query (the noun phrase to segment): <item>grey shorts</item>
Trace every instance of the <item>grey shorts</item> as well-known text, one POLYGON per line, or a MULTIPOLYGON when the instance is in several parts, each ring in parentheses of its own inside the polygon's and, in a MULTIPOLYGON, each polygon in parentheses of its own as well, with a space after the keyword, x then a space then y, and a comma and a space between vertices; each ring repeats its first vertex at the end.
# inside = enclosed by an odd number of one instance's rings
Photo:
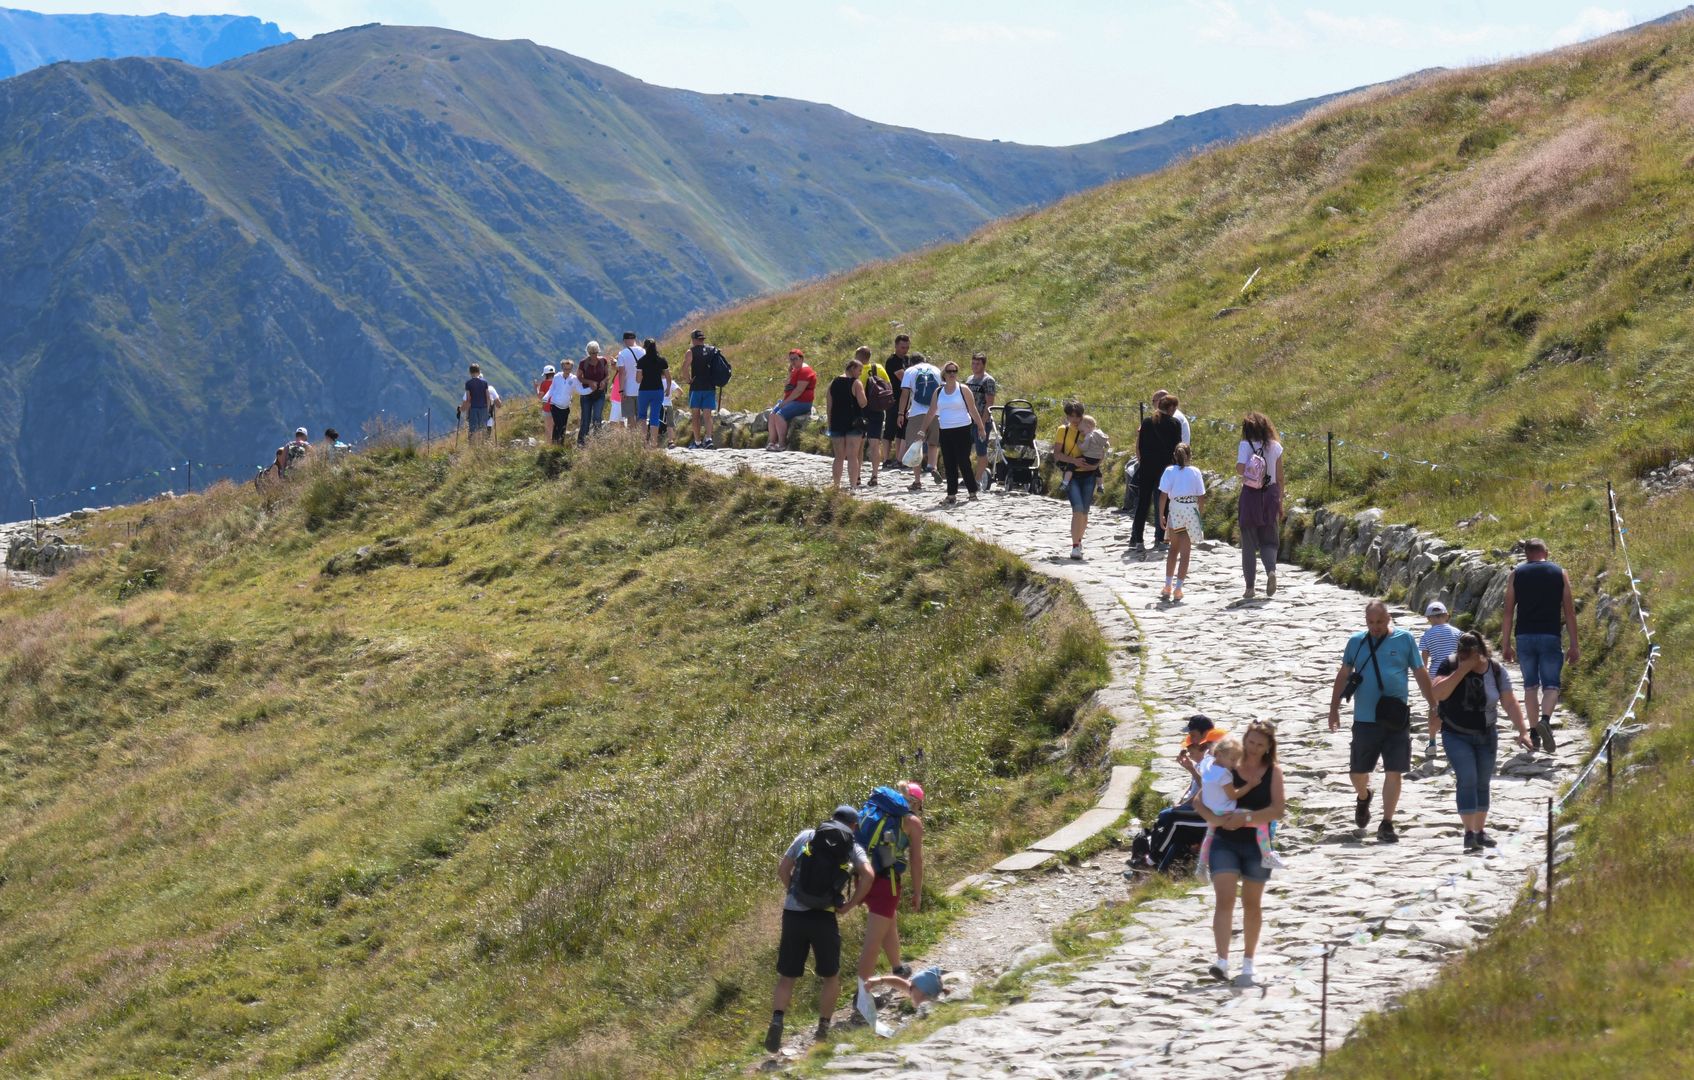
POLYGON ((619 417, 628 421, 635 421, 639 418, 638 395, 631 394, 623 397, 619 403, 619 417))

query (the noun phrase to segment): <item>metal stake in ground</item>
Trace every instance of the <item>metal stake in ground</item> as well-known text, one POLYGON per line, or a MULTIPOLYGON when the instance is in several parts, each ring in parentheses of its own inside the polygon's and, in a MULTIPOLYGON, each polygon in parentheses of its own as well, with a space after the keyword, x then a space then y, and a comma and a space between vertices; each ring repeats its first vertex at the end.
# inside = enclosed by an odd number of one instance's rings
POLYGON ((1327 431, 1327 473, 1329 486, 1333 488, 1333 463, 1334 435, 1333 431, 1327 431))
POLYGON ((1616 495, 1612 484, 1608 479, 1607 486, 1607 498, 1611 545, 1613 552, 1617 549, 1619 540, 1617 524, 1616 495))
POLYGON ((1327 1007, 1329 983, 1329 962, 1333 947, 1325 945, 1323 953, 1322 962, 1322 985, 1320 1011, 1320 1065, 1325 1061, 1327 1050, 1327 1007))
POLYGON ((1545 891, 1545 912, 1550 917, 1553 899, 1555 842, 1554 837, 1554 806, 1553 799, 1549 797, 1547 801, 1546 856, 1545 891))

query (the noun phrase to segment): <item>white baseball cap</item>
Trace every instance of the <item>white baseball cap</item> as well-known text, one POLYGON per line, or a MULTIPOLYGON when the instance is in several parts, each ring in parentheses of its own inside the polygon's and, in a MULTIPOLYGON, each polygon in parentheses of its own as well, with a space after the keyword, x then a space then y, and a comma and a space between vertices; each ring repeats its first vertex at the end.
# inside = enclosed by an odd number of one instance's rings
POLYGON ((1448 609, 1441 601, 1432 601, 1426 607, 1425 612, 1426 616, 1444 615, 1448 614, 1448 609))
POLYGON ((554 366, 549 364, 544 367, 543 374, 546 375, 552 375, 556 374, 556 370, 554 366))

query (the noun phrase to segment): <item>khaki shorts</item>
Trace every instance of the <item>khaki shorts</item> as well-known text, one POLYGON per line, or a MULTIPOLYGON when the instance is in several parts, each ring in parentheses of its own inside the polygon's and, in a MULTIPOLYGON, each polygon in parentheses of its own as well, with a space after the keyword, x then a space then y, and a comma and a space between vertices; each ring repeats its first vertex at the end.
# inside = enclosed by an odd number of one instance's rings
POLYGON ((939 448, 940 442, 940 425, 938 421, 931 418, 931 414, 926 413, 921 416, 909 414, 906 426, 907 443, 909 444, 918 426, 928 420, 929 424, 925 437, 926 446, 939 448))

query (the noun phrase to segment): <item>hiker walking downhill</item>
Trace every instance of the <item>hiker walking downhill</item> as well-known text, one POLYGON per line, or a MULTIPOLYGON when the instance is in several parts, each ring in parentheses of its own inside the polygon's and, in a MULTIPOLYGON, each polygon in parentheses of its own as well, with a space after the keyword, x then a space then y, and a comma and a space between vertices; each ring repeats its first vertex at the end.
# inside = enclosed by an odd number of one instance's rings
POLYGON ((1354 712, 1348 771, 1356 793, 1355 824, 1360 830, 1368 826, 1373 793, 1369 781, 1380 760, 1384 771, 1382 817, 1376 836, 1380 843, 1398 842, 1393 820, 1402 785, 1402 776, 1411 766, 1409 680, 1414 675, 1432 716, 1437 712, 1431 681, 1414 638, 1409 632, 1393 628, 1386 603, 1373 599, 1365 607, 1367 629, 1350 637, 1333 684, 1329 715, 1329 731, 1339 731, 1341 702, 1351 696, 1354 712))
POLYGON ((635 362, 638 379, 636 399, 636 423, 644 425, 643 436, 644 445, 657 445, 663 449, 662 431, 666 401, 665 382, 670 362, 659 353, 655 339, 647 339, 639 350, 641 354, 635 362))
POLYGON ((1505 596, 1502 629, 1503 655, 1506 662, 1519 662, 1529 714, 1537 720, 1531 736, 1534 747, 1552 754, 1556 746, 1551 720, 1561 692, 1564 664, 1575 664, 1580 655, 1573 593, 1568 572, 1548 559, 1548 548, 1544 540, 1534 538, 1524 541, 1525 561, 1516 567, 1509 578, 1505 596), (1569 630, 1568 650, 1561 640, 1561 630, 1569 630))
POLYGON ((1157 400, 1153 413, 1141 422, 1137 438, 1137 468, 1136 479, 1138 492, 1129 545, 1131 553, 1144 553, 1144 530, 1147 519, 1152 515, 1154 527, 1154 549, 1161 549, 1165 544, 1165 531, 1157 513, 1159 483, 1173 459, 1176 446, 1183 441, 1181 426, 1174 416, 1179 403, 1176 397, 1168 395, 1157 400))
POLYGON ((997 382, 987 371, 987 353, 978 350, 971 358, 971 374, 965 381, 974 396, 978 416, 982 419, 984 427, 982 435, 974 439, 977 461, 976 470, 980 487, 986 491, 992 482, 993 470, 989 455, 989 439, 996 433, 991 411, 996 402, 997 382))
POLYGON ((1438 717, 1431 717, 1428 734, 1433 741, 1438 734, 1454 778, 1457 809, 1464 828, 1464 851, 1468 853, 1497 846, 1486 832, 1490 784, 1496 765, 1498 750, 1497 719, 1502 706, 1515 726, 1517 743, 1527 750, 1532 746, 1527 721, 1513 691, 1510 674, 1490 656, 1486 641, 1478 633, 1461 634, 1454 654, 1441 660, 1433 673, 1433 695, 1438 703, 1438 717))
POLYGON ((839 917, 864 901, 873 884, 869 856, 853 836, 860 817, 853 807, 844 805, 836 809, 826 823, 798 834, 780 861, 777 874, 785 889, 776 968, 778 978, 773 994, 773 1010, 763 1046, 773 1054, 781 1048, 785 1019, 797 980, 803 975, 808 954, 813 958, 814 970, 820 981, 817 1040, 826 1039, 839 994, 841 941, 839 917))
POLYGON ((588 435, 601 430, 609 380, 611 375, 609 362, 600 354, 600 347, 598 341, 589 341, 586 346, 584 359, 577 365, 578 377, 586 389, 581 400, 577 442, 579 447, 585 445, 588 435))
POLYGON ((947 494, 942 505, 956 506, 958 486, 962 475, 970 501, 977 501, 979 485, 969 459, 973 441, 986 439, 986 423, 976 404, 974 392, 960 382, 958 364, 948 361, 942 369, 942 384, 935 394, 936 417, 934 422, 939 431, 940 450, 945 471, 947 494))
POLYGON ((861 454, 866 424, 865 418, 866 392, 862 377, 863 363, 856 354, 847 364, 843 374, 832 380, 827 393, 827 431, 833 451, 832 486, 840 489, 844 467, 849 479, 849 490, 856 492, 860 487, 861 454))
POLYGON ((554 376, 543 398, 543 404, 550 414, 551 422, 551 443, 563 446, 570 430, 570 417, 573 401, 586 395, 589 391, 575 374, 573 362, 567 359, 561 362, 560 369, 554 376))
POLYGON ((857 969, 860 980, 868 979, 876 974, 879 954, 886 956, 894 975, 909 976, 911 970, 901 960, 897 913, 903 887, 910 894, 912 911, 921 911, 924 864, 923 842, 924 828, 920 815, 926 793, 916 782, 902 781, 893 787, 878 787, 860 811, 857 838, 870 857, 875 878, 865 901, 867 910, 866 929, 857 969), (902 883, 902 875, 910 869, 909 885, 902 883))
POLYGON ((861 365, 861 377, 866 394, 864 447, 871 471, 867 484, 871 487, 878 486, 880 471, 887 453, 888 440, 893 439, 898 399, 898 383, 884 366, 873 361, 870 347, 860 346, 854 355, 861 365))
POLYGON ((1190 449, 1185 442, 1175 448, 1172 464, 1165 471, 1159 482, 1161 503, 1159 520, 1169 538, 1170 547, 1166 562, 1166 582, 1159 599, 1181 601, 1184 597, 1184 582, 1187 576, 1193 544, 1203 539, 1202 515, 1205 501, 1205 482, 1201 471, 1190 464, 1190 449))
POLYGON ((1194 799, 1193 810, 1215 829, 1207 856, 1216 902, 1213 923, 1215 957, 1207 971, 1219 981, 1229 981, 1229 947, 1233 926, 1233 915, 1238 889, 1242 908, 1243 958, 1239 976, 1250 983, 1255 975, 1254 961, 1262 927, 1262 897, 1272 869, 1264 864, 1258 829, 1283 818, 1286 802, 1283 775, 1278 763, 1275 725, 1261 720, 1251 722, 1242 735, 1242 761, 1230 771, 1238 794, 1233 811, 1220 815, 1209 809, 1201 798, 1194 799))
POLYGON ((816 371, 806 364, 803 351, 796 348, 789 351, 788 362, 789 366, 788 379, 782 399, 773 407, 769 417, 769 433, 766 450, 783 451, 789 449, 788 442, 789 430, 792 422, 811 413, 814 401, 817 378, 816 371))
POLYGON ((1283 474, 1283 450, 1274 424, 1260 412, 1250 412, 1243 418, 1236 470, 1242 481, 1238 504, 1238 516, 1245 587, 1243 600, 1255 597, 1255 578, 1257 561, 1262 558, 1266 573, 1266 596, 1274 596, 1277 587, 1276 568, 1282 510, 1283 474))

